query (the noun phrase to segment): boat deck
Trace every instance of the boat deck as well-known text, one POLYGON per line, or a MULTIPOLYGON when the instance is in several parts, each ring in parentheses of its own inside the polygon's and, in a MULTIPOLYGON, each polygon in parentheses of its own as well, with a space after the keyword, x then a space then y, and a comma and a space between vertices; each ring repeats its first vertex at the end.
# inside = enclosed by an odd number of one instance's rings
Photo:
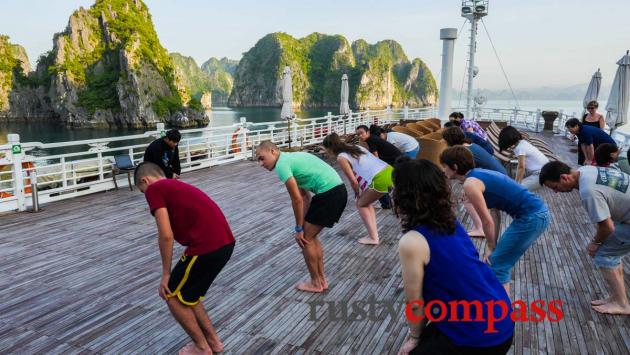
MULTIPOLYGON (((170 316, 157 291, 160 275, 160 260, 154 223, 142 194, 122 189, 44 205, 41 213, 17 213, 0 217, 0 354, 63 353, 122 353, 172 354, 187 343, 187 336, 170 316)), ((382 320, 339 321, 326 316, 326 309, 319 307, 316 320, 310 320, 310 303, 320 301, 368 301, 371 294, 378 301, 403 302, 402 282, 397 250, 400 231, 396 218, 391 211, 376 209, 382 245, 376 247, 360 246, 355 240, 364 234, 364 228, 353 204, 349 203, 340 223, 321 234, 330 289, 324 294, 307 294, 296 291, 292 286, 306 275, 306 268, 291 233, 294 222, 288 195, 276 176, 249 161, 184 174, 182 179, 205 190, 224 210, 237 239, 234 255, 207 294, 205 304, 229 354, 303 353, 330 354, 396 354, 408 330, 403 312, 394 318, 385 315, 382 320)), ((589 301, 607 294, 605 285, 584 247, 594 231, 576 193, 558 194, 543 188, 540 192, 554 214, 550 228, 526 253, 514 269, 513 298, 526 301, 562 299, 564 319, 557 323, 518 323, 512 353, 517 354, 549 353, 568 354, 621 354, 630 352, 630 317, 604 316, 590 310, 589 301)), ((563 138, 545 136, 558 155, 567 157, 569 147, 563 138)), ((627 257, 624 261, 628 288, 630 261, 627 257)), ((481 249, 482 240, 474 243, 481 249)))

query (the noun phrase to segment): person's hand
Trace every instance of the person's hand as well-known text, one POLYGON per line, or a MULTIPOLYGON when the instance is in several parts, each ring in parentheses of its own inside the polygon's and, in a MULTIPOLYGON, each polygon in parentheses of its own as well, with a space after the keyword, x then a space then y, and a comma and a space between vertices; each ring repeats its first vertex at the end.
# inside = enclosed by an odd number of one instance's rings
POLYGON ((173 179, 179 179, 180 176, 177 174, 173 173, 173 179))
POLYGON ((360 190, 358 186, 358 184, 352 184, 352 186, 351 186, 355 195, 355 199, 358 199, 360 195, 360 190))
POLYGON ((483 262, 488 264, 491 265, 490 258, 494 250, 494 248, 490 248, 486 243, 485 251, 483 259, 483 262))
POLYGON ((299 232, 295 233, 295 237, 296 241, 300 247, 302 249, 309 243, 308 240, 305 238, 303 230, 302 232, 299 232))
POLYGON ((589 166, 593 165, 593 162, 590 160, 585 160, 584 162, 584 166, 589 166))
POLYGON ((594 257, 600 246, 601 245, 596 244, 592 241, 590 241, 586 248, 588 253, 591 257, 594 257))
POLYGON ((413 349, 417 347, 419 340, 418 338, 413 338, 408 335, 405 341, 401 347, 398 353, 398 355, 406 355, 410 353, 413 349))
POLYGON ((163 275, 160 282, 159 289, 158 289, 160 297, 165 300, 167 300, 167 297, 172 293, 169 288, 168 285, 170 278, 170 274, 163 274, 163 275))

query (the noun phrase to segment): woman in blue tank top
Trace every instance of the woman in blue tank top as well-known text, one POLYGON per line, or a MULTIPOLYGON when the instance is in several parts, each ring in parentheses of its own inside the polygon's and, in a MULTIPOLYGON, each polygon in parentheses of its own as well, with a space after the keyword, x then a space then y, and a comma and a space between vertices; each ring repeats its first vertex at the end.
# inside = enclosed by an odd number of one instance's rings
POLYGON ((549 225, 550 214, 546 205, 539 197, 530 192, 523 186, 505 175, 490 170, 475 168, 473 157, 469 150, 459 146, 449 148, 442 152, 440 159, 444 172, 449 179, 458 180, 463 183, 464 193, 477 212, 481 219, 486 240, 486 251, 483 259, 488 262, 499 280, 509 293, 509 283, 514 265, 526 251, 543 233, 549 225), (512 217, 513 221, 498 239, 498 235, 500 228, 500 215, 497 211, 504 211, 512 217))
POLYGON ((407 314, 409 332, 399 354, 505 354, 511 346, 514 328, 514 323, 511 318, 512 309, 508 295, 490 268, 480 260, 476 249, 463 227, 456 219, 451 198, 451 190, 445 175, 437 166, 426 159, 402 161, 396 165, 393 176, 395 189, 393 198, 395 212, 400 217, 404 234, 399 243, 399 249, 404 289, 407 301, 407 314))

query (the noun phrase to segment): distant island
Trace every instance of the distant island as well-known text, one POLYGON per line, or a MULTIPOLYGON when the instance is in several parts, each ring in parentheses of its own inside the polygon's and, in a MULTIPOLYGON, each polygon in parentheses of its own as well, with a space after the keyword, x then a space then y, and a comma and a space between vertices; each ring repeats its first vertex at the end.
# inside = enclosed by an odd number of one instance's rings
MULTIPOLYGON (((519 100, 566 100, 581 101, 584 97, 589 83, 583 83, 565 87, 544 87, 520 89, 515 89, 514 93, 519 100)), ((482 95, 491 100, 509 100, 513 99, 512 93, 507 89, 499 90, 475 89, 475 95, 482 95)), ((610 86, 602 86, 600 90, 600 95, 599 100, 605 102, 611 88, 610 86)), ((459 96, 460 92, 454 89, 454 97, 459 96)), ((465 96, 465 91, 462 95, 465 96)))
POLYGON ((352 108, 372 108, 433 105, 439 95, 433 75, 420 58, 409 60, 396 40, 384 40, 372 45, 360 39, 350 44, 344 36, 315 33, 299 39, 282 32, 265 35, 240 60, 211 58, 199 66, 192 58, 180 53, 169 53, 160 43, 147 6, 140 0, 97 0, 89 9, 81 8, 71 13, 66 29, 53 36, 53 48, 39 57, 33 70, 23 47, 10 41, 9 37, 0 34, 0 120, 46 120, 74 127, 117 127, 140 128, 153 127, 159 122, 165 122, 172 126, 187 127, 207 124, 208 119, 204 112, 213 106, 252 107, 279 107, 281 103, 281 75, 285 65, 293 70, 294 108, 339 107, 342 74, 349 75, 350 103, 352 108))
POLYGON ((299 40, 285 33, 280 32, 267 35, 258 41, 255 46, 245 53, 236 70, 233 87, 228 103, 231 107, 276 107, 282 104, 281 90, 282 86, 281 76, 285 66, 291 67, 294 94, 293 99, 294 105, 299 108, 339 107, 341 78, 344 73, 349 76, 350 106, 356 108, 382 108, 390 105, 401 107, 406 105, 415 107, 431 105, 436 102, 438 91, 433 75, 423 61, 418 58, 409 61, 400 44, 392 40, 384 40, 372 45, 363 40, 354 41, 351 45, 346 38, 340 35, 330 35, 314 33, 299 40))

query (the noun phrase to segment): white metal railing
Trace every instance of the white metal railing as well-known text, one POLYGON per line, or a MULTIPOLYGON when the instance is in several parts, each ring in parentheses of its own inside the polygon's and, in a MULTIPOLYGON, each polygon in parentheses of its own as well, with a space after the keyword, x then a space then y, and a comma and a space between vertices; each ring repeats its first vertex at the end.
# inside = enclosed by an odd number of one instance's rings
MULTIPOLYGON (((113 158, 118 155, 127 155, 135 162, 141 161, 147 145, 154 139, 164 134, 164 124, 159 124, 157 130, 135 135, 89 140, 54 143, 31 142, 21 143, 18 135, 9 135, 8 144, 0 145, 0 212, 24 210, 31 206, 31 183, 37 183, 40 204, 106 190, 114 188, 112 172, 113 158), (36 156, 28 153, 38 149, 51 149, 56 148, 73 149, 77 152, 36 156), (37 181, 30 181, 35 173, 37 181)), ((354 132, 357 126, 365 124, 398 122, 402 120, 415 120, 436 117, 438 109, 434 107, 412 109, 406 108, 400 109, 370 110, 352 112, 344 117, 329 113, 323 117, 256 123, 247 122, 246 118, 241 118, 240 123, 218 127, 182 130, 182 139, 179 145, 181 167, 184 172, 246 159, 253 156, 253 147, 265 140, 270 140, 282 147, 296 147, 319 143, 332 131, 341 134, 354 132)), ((533 131, 541 131, 544 125, 540 110, 532 111, 513 109, 484 109, 478 111, 476 119, 481 121, 490 120, 505 121, 509 124, 533 131)), ((554 121, 554 132, 565 135, 564 122, 572 116, 560 112, 559 118, 554 121)), ((621 144, 630 144, 630 136, 617 131, 612 136, 621 144)), ((127 179, 121 179, 120 186, 127 186, 127 179)))
MULTIPOLYGON (((164 134, 164 124, 159 124, 157 131, 148 131, 143 134, 99 139, 53 143, 30 142, 22 143, 18 134, 9 134, 8 144, 0 145, 0 212, 23 211, 32 206, 31 183, 37 183, 39 203, 45 203, 115 188, 112 173, 114 156, 127 155, 135 162, 141 161, 147 144, 164 134), (56 149, 58 148, 77 152, 47 155, 28 154, 38 150, 56 149), (36 173, 36 181, 30 181, 36 173)), ((271 140, 281 147, 307 145, 321 142, 326 135, 332 132, 353 132, 360 124, 387 123, 403 119, 414 120, 432 117, 436 114, 435 108, 369 110, 349 114, 345 117, 329 114, 323 117, 256 123, 247 122, 243 117, 239 123, 218 127, 182 130, 182 139, 179 144, 180 159, 182 171, 190 171, 245 159, 253 155, 253 147, 264 140, 271 140)), ((127 186, 127 179, 121 179, 119 186, 127 186)))

